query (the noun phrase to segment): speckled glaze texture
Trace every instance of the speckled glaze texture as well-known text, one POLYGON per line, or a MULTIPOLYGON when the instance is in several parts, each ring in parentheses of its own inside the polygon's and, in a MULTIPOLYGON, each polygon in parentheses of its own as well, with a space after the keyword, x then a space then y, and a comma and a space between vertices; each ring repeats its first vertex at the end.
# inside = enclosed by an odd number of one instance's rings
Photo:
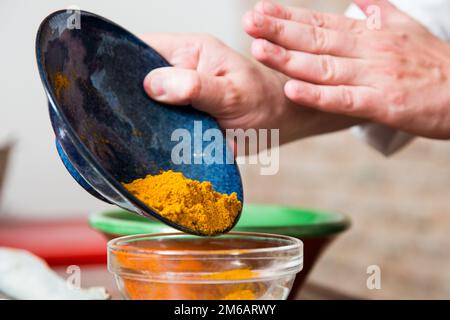
MULTIPOLYGON (((190 106, 176 107, 160 104, 149 98, 144 91, 142 84, 144 77, 153 69, 170 65, 158 53, 133 35, 119 26, 99 16, 81 11, 81 29, 68 29, 67 21, 71 13, 59 11, 47 17, 40 26, 36 42, 36 55, 41 78, 49 101, 50 117, 56 137, 57 150, 68 171, 80 185, 90 193, 100 199, 145 216, 158 218, 164 222, 183 231, 193 233, 176 225, 160 216, 129 193, 121 184, 151 174, 156 174, 163 170, 171 170, 182 172, 189 178, 201 181, 211 181, 216 191, 228 194, 236 191, 239 200, 243 201, 243 191, 239 170, 236 164, 193 164, 194 152, 190 164, 175 165, 171 160, 172 149, 179 141, 171 141, 172 131, 181 128, 189 130, 194 140, 194 121, 202 121, 202 130, 219 127, 217 122, 209 116, 196 110, 190 106)), ((223 150, 228 147, 224 141, 223 150)))

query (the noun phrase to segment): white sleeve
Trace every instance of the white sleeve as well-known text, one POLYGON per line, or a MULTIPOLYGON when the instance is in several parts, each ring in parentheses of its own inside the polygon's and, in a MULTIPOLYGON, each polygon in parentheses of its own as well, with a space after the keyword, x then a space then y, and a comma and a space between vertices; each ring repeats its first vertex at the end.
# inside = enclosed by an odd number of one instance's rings
MULTIPOLYGON (((450 20, 449 16, 450 10, 450 0, 389 0, 401 10, 417 20, 430 30, 436 36, 446 41, 450 41, 450 20)), ((385 155, 389 155, 394 153, 409 143, 413 138, 413 136, 404 132, 397 130, 375 123, 369 123, 352 128, 352 132, 358 137, 385 155)), ((352 4, 347 10, 346 15, 353 18, 364 19, 365 15, 356 5, 352 4)))

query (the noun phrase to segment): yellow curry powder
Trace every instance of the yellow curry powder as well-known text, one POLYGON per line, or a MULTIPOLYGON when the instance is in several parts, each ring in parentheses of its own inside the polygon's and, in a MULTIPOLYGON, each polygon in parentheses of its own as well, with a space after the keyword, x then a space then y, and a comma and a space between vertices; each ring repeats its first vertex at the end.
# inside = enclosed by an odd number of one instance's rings
POLYGON ((233 270, 232 270, 216 273, 211 274, 207 276, 206 277, 210 279, 217 280, 246 280, 255 277, 256 274, 257 273, 249 269, 235 269, 233 270))
MULTIPOLYGON (((240 283, 238 282, 228 286, 228 290, 220 296, 220 299, 225 300, 256 300, 256 292, 262 291, 260 286, 254 283, 240 283)), ((257 273, 249 269, 237 269, 211 274, 206 277, 210 279, 229 281, 234 280, 238 281, 241 280, 249 280, 255 277, 257 273)))
MULTIPOLYGON (((202 276, 211 283, 205 282, 201 283, 152 281, 143 281, 139 279, 123 277, 122 284, 128 298, 132 299, 151 300, 174 300, 178 299, 185 300, 255 300, 265 294, 267 287, 264 282, 250 281, 257 277, 258 273, 248 268, 244 268, 212 273, 202 276), (250 280, 243 282, 240 280, 250 280)), ((194 259, 178 260, 159 259, 158 256, 150 257, 148 256, 144 259, 140 258, 139 254, 130 254, 126 252, 117 252, 115 258, 120 267, 129 270, 144 270, 147 275, 155 274, 153 275, 163 274, 169 270, 172 272, 197 272, 201 273, 212 267, 208 262, 194 259)))
POLYGON ((241 209, 241 203, 237 198, 236 192, 230 195, 224 194, 214 191, 211 183, 207 181, 201 182, 186 178, 182 173, 169 170, 157 175, 148 175, 142 179, 138 179, 130 183, 124 183, 125 188, 128 190, 145 204, 155 210, 162 216, 176 223, 196 231, 205 235, 212 235, 220 233, 230 228, 241 209))
POLYGON ((224 297, 223 298, 222 300, 256 300, 256 296, 254 292, 251 290, 245 289, 243 290, 238 290, 234 292, 230 293, 224 297))
POLYGON ((144 281, 131 278, 124 278, 122 284, 128 298, 136 300, 255 300, 264 295, 267 290, 267 286, 262 282, 238 282, 234 283, 229 281, 225 283, 218 282, 209 284, 203 283, 193 283, 150 281, 144 281))

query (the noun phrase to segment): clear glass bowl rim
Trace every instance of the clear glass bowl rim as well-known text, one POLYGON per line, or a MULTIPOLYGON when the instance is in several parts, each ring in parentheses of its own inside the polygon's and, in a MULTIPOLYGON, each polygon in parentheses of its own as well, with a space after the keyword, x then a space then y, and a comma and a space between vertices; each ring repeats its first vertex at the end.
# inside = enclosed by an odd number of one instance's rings
POLYGON ((280 252, 298 249, 300 253, 298 257, 303 257, 303 242, 299 239, 293 237, 281 235, 265 233, 247 232, 232 232, 213 238, 218 239, 225 237, 232 236, 253 237, 257 237, 263 240, 282 240, 290 243, 289 244, 265 248, 245 249, 236 249, 238 248, 219 250, 163 250, 147 249, 130 246, 127 246, 126 251, 121 247, 120 242, 130 242, 141 239, 170 237, 177 236, 195 238, 202 238, 180 232, 172 232, 168 233, 146 234, 131 235, 119 237, 108 241, 107 246, 109 253, 120 252, 126 252, 132 254, 146 255, 144 254, 153 255, 170 256, 174 255, 181 256, 185 255, 194 256, 221 256, 219 255, 230 256, 249 255, 259 253, 278 253, 280 252))
POLYGON ((234 236, 246 238, 257 237, 263 240, 286 241, 285 245, 282 244, 274 247, 250 249, 241 249, 235 248, 227 250, 161 250, 136 248, 131 245, 125 249, 121 246, 120 242, 152 238, 158 238, 178 236, 192 238, 198 238, 198 237, 179 232, 172 233, 142 234, 116 238, 108 242, 108 270, 116 276, 143 281, 172 282, 183 283, 226 283, 251 282, 275 279, 286 276, 292 276, 301 271, 303 267, 303 242, 299 239, 282 235, 246 232, 231 232, 220 237, 234 236), (224 279, 210 279, 204 278, 213 273, 220 273, 227 270, 218 270, 214 272, 209 271, 205 272, 200 271, 190 272, 179 271, 173 272, 148 272, 138 269, 134 270, 124 269, 119 265, 114 262, 114 255, 122 252, 126 253, 135 258, 138 257, 143 259, 150 258, 155 258, 163 260, 183 260, 185 255, 187 260, 193 258, 200 261, 215 260, 232 260, 236 259, 247 260, 258 259, 277 260, 281 262, 277 265, 263 269, 254 270, 258 273, 252 276, 248 279, 230 280, 224 279), (282 255, 285 251, 286 255, 282 255))

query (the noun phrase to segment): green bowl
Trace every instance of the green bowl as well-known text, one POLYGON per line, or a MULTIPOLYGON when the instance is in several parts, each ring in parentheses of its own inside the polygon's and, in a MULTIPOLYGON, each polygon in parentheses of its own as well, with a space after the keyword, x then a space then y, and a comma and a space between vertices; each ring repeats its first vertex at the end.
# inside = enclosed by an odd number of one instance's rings
MULTIPOLYGON (((302 285, 319 257, 336 236, 350 227, 350 220, 342 214, 326 212, 309 209, 302 209, 276 206, 245 204, 240 220, 233 230, 241 231, 280 234, 300 238, 304 244, 304 262, 302 272, 297 276, 291 291, 290 299, 298 297, 302 285)), ((138 216, 123 210, 112 210, 92 214, 89 219, 91 226, 102 233, 109 239, 126 235, 174 232, 174 229, 158 221, 138 216)))
MULTIPOLYGON (((348 219, 343 214, 325 212, 309 209, 301 209, 277 206, 246 204, 243 210, 243 213, 238 223, 233 230, 236 231, 243 231, 269 233, 279 234, 291 236, 299 238, 310 237, 329 236, 346 230, 350 224, 348 219)), ((93 228, 107 235, 114 236, 134 235, 134 234, 174 232, 176 230, 158 221, 135 215, 123 210, 117 209, 118 210, 105 211, 94 214, 90 216, 89 221, 93 228)))

